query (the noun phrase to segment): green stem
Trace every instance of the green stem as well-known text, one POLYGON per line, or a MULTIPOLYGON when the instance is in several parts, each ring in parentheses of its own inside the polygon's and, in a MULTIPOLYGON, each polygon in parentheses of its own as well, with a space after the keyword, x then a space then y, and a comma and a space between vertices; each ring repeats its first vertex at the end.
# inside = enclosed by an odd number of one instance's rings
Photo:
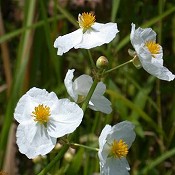
POLYGON ((96 66, 92 57, 92 55, 89 49, 88 50, 87 49, 88 53, 91 65, 94 70, 96 69, 96 66))
MULTIPOLYGON (((12 88, 10 96, 6 109, 5 117, 3 121, 4 122, 3 125, 1 132, 0 139, 0 170, 1 168, 4 160, 3 158, 6 152, 8 137, 8 136, 12 121, 13 121, 13 114, 15 106, 21 92, 21 88, 23 87, 25 73, 27 65, 27 64, 29 60, 30 51, 33 37, 33 31, 25 31, 21 37, 21 39, 19 45, 15 67, 14 79, 12 84, 12 88)), ((36 4, 36 0, 30 0, 30 2, 26 0, 26 4, 29 4, 27 8, 25 19, 24 26, 28 26, 32 24, 34 19, 35 10, 36 4)))
POLYGON ((37 175, 46 175, 52 167, 53 166, 59 161, 57 160, 60 160, 68 149, 69 147, 69 145, 64 145, 64 146, 60 151, 53 159, 39 174, 37 175))
POLYGON ((106 71, 104 74, 107 74, 115 70, 128 64, 134 61, 133 60, 133 59, 130 60, 120 65, 106 71))
MULTIPOLYGON (((158 78, 156 81, 156 88, 157 100, 158 112, 157 116, 159 128, 163 129, 162 118, 162 112, 161 107, 162 109, 161 102, 161 96, 160 85, 161 87, 160 81, 158 78)), ((159 36, 158 34, 158 40, 159 44, 161 44, 162 38, 162 20, 160 20, 158 24, 159 25, 158 32, 159 36)), ((160 149, 162 153, 163 153, 165 149, 163 136, 161 133, 160 138, 160 149)), ((164 3, 163 0, 159 0, 159 14, 161 15, 163 12, 164 3)))
MULTIPOLYGON (((17 29, 12 32, 5 34, 4 35, 0 37, 0 44, 2 44, 2 43, 14 38, 15 37, 16 37, 21 34, 27 31, 27 30, 34 29, 38 28, 44 25, 45 25, 45 21, 43 20, 40 21, 35 23, 34 23, 31 25, 26 26, 19 29, 17 29)), ((55 16, 50 18, 47 18, 48 23, 51 23, 59 19, 64 19, 64 17, 60 15, 55 16)))
POLYGON ((94 148, 80 144, 76 143, 70 143, 71 146, 73 146, 85 148, 91 150, 96 151, 100 150, 98 148, 94 148))
POLYGON ((82 110, 85 112, 89 103, 90 100, 93 94, 93 92, 94 92, 96 87, 98 83, 98 81, 99 80, 95 79, 88 93, 88 95, 87 95, 85 100, 82 106, 82 110))
POLYGON ((175 154, 175 148, 172 149, 168 151, 163 153, 163 154, 153 161, 149 163, 150 164, 143 169, 141 174, 147 174, 147 172, 156 166, 163 162, 167 159, 174 156, 175 154))

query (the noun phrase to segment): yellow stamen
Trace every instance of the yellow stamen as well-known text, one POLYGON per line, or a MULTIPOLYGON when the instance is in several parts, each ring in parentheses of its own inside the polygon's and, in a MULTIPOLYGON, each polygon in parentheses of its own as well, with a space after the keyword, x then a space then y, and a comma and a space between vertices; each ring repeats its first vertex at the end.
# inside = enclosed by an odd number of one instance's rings
POLYGON ((115 140, 113 141, 111 149, 111 155, 116 158, 119 158, 126 157, 126 156, 128 153, 128 146, 121 138, 119 141, 115 140))
POLYGON ((86 12, 82 13, 83 14, 79 16, 78 20, 79 26, 85 30, 90 29, 88 28, 92 28, 91 27, 95 22, 95 16, 91 13, 84 13, 86 12))
POLYGON ((154 58, 155 56, 154 55, 159 53, 161 48, 159 44, 158 44, 154 41, 147 41, 145 44, 145 45, 151 53, 154 58))
POLYGON ((45 105, 45 107, 42 103, 41 105, 39 104, 36 108, 35 106, 33 113, 32 111, 32 116, 36 118, 33 120, 42 124, 47 123, 49 119, 50 114, 51 116, 50 111, 50 107, 49 107, 45 105))

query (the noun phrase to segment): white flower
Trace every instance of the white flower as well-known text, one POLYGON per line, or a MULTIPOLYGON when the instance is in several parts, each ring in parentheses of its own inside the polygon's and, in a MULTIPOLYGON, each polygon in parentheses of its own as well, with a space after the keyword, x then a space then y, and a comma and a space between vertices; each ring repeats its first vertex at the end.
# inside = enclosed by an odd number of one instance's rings
POLYGON ((78 105, 73 102, 71 102, 67 99, 61 99, 59 100, 54 92, 49 93, 44 89, 40 89, 34 87, 21 97, 15 109, 14 117, 19 123, 16 135, 17 139, 17 143, 20 152, 24 154, 29 158, 34 158, 39 155, 44 155, 50 152, 54 147, 56 143, 56 138, 61 137, 65 135, 73 132, 80 124, 82 120, 83 115, 83 111, 78 105))
MULTIPOLYGON (((74 101, 79 103, 80 102, 84 101, 93 83, 92 77, 89 76, 84 74, 80 76, 73 81, 73 76, 74 78, 73 72, 75 71, 73 68, 72 70, 68 70, 68 71, 64 80, 64 83, 66 87, 67 91, 74 101)), ((108 114, 112 112, 111 103, 108 99, 103 96, 104 92, 105 94, 106 87, 104 83, 100 82, 99 82, 89 102, 89 108, 90 108, 96 111, 100 111, 104 113, 108 114)))
POLYGON ((175 77, 167 68, 163 66, 163 58, 162 60, 163 54, 162 47, 158 44, 156 42, 156 34, 151 28, 147 28, 145 29, 139 28, 135 30, 135 24, 132 23, 132 26, 130 38, 132 44, 135 50, 143 68, 149 73, 153 75, 162 80, 170 81, 174 79, 175 77))
POLYGON ((106 125, 102 131, 99 138, 99 148, 98 155, 100 162, 100 171, 101 175, 113 175, 117 173, 117 174, 122 175, 129 175, 128 170, 129 172, 130 168, 129 165, 126 159, 126 156, 130 147, 135 139, 136 136, 134 130, 133 132, 134 126, 132 123, 128 121, 124 121, 115 125, 112 128, 110 125, 106 125))
POLYGON ((79 29, 75 31, 70 33, 63 36, 60 36, 55 40, 54 45, 55 48, 58 48, 57 55, 62 55, 67 52, 72 48, 74 47, 76 49, 81 48, 88 49, 103 45, 103 44, 108 43, 113 40, 117 33, 119 32, 117 28, 117 24, 115 23, 110 23, 104 24, 95 22, 95 16, 91 13, 84 13, 81 15, 80 13, 78 17, 78 22, 80 27, 79 29))

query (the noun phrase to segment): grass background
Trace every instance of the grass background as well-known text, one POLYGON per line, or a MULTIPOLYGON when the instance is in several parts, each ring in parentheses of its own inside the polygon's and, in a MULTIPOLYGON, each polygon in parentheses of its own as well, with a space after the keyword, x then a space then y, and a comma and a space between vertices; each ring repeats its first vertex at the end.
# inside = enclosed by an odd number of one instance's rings
MULTIPOLYGON (((117 22, 120 33, 117 36, 110 44, 91 49, 92 56, 95 62, 99 56, 103 55, 107 57, 109 61, 109 68, 119 65, 131 59, 127 51, 131 46, 129 39, 132 21, 138 27, 152 27, 157 33, 157 41, 162 45, 164 54, 164 65, 173 72, 175 73, 175 1, 155 0, 121 0, 98 0, 84 1, 81 5, 81 1, 51 0, 53 1, 35 0, 9 0, 5 1, 0 1, 0 45, 1 43, 0 59, 0 169, 11 175, 15 174, 28 175, 39 173, 55 156, 59 150, 59 146, 50 153, 47 157, 33 161, 26 158, 26 156, 19 153, 15 141, 15 131, 17 124, 13 118, 14 109, 19 98, 29 89, 34 86, 56 92, 59 98, 64 98, 68 97, 63 81, 67 70, 72 68, 76 69, 76 77, 85 73, 91 75, 91 68, 89 62, 87 49, 72 50, 60 57, 56 55, 56 50, 53 46, 54 40, 59 36, 74 31, 78 27, 77 18, 79 13, 92 11, 95 13, 97 22, 106 23, 111 21, 117 22)), ((95 112, 87 110, 82 123, 76 132, 75 142, 80 143, 94 147, 98 147, 98 137, 103 127, 107 124, 113 125, 121 121, 126 120, 132 121, 136 126, 137 137, 127 157, 131 167, 131 175, 175 175, 175 98, 174 81, 171 82, 161 81, 153 77, 142 69, 137 69, 131 64, 111 73, 103 80, 107 87, 106 96, 111 100, 113 111, 110 115, 105 115, 99 112, 95 112)), ((94 174, 99 172, 99 165, 97 153, 83 148, 76 148, 76 150, 67 152, 53 167, 48 174, 57 175, 65 174, 86 175, 94 174)))

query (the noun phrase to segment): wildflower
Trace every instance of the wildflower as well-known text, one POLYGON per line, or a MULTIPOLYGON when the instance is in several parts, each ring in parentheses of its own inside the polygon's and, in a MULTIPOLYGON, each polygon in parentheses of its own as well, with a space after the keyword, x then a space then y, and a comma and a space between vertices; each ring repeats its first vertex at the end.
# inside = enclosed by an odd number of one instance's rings
POLYGON ((99 147, 98 156, 100 160, 100 171, 101 175, 112 175, 116 174, 116 172, 120 175, 129 175, 128 171, 130 170, 129 164, 128 163, 126 159, 129 149, 135 139, 135 132, 133 131, 134 127, 132 123, 128 121, 124 121, 115 125, 112 128, 110 125, 106 125, 102 131, 99 138, 99 147))
POLYGON ((82 120, 83 115, 83 111, 78 105, 73 102, 71 102, 67 99, 61 99, 59 100, 54 92, 49 93, 44 89, 40 89, 34 87, 21 97, 15 109, 14 117, 19 123, 16 135, 17 139, 17 143, 20 152, 24 154, 29 158, 34 158, 39 155, 45 155, 51 151, 54 147, 56 143, 56 138, 61 137, 67 134, 71 133, 78 127, 82 120))
POLYGON ((163 55, 163 51, 161 46, 157 43, 156 42, 156 34, 151 28, 147 28, 145 29, 139 28, 135 30, 135 24, 132 23, 132 26, 130 38, 132 44, 135 50, 137 55, 139 60, 143 68, 144 69, 149 73, 158 78, 162 80, 170 81, 174 79, 175 77, 175 75, 170 72, 167 68, 163 66, 163 58, 162 60, 163 55))
POLYGON ((74 47, 76 49, 81 48, 88 49, 103 45, 103 44, 108 43, 113 40, 117 33, 119 32, 117 28, 117 24, 115 23, 108 23, 104 24, 95 22, 95 16, 91 13, 81 13, 83 14, 79 14, 78 19, 79 26, 80 28, 79 29, 75 31, 70 33, 63 36, 60 36, 55 40, 54 45, 55 48, 58 48, 57 55, 62 55, 67 52, 72 48, 74 47))
MULTIPOLYGON (((64 83, 66 87, 68 93, 72 98, 75 102, 79 103, 84 101, 93 83, 92 77, 89 76, 84 74, 80 76, 73 81, 73 76, 74 78, 73 72, 75 71, 73 68, 72 70, 68 70, 68 71, 64 80, 64 83)), ((111 113, 112 110, 110 104, 111 106, 111 102, 106 98, 103 95, 106 89, 106 87, 104 83, 103 82, 99 82, 89 102, 89 108, 96 111, 100 111, 107 114, 111 113)))

